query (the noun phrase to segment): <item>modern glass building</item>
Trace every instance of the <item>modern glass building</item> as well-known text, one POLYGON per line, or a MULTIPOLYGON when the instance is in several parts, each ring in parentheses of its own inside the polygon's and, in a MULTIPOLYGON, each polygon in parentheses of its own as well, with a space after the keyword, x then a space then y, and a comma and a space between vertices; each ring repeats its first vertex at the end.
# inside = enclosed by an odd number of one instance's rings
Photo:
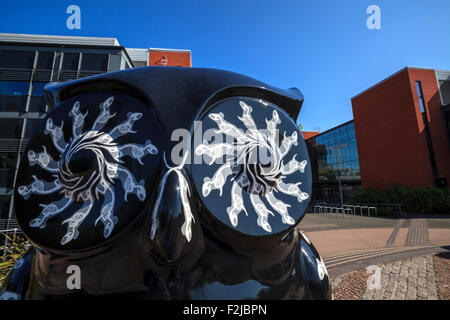
POLYGON ((339 202, 341 190, 344 202, 350 199, 352 191, 361 187, 361 181, 355 131, 353 120, 345 123, 306 140, 309 151, 313 176, 313 200, 339 202))
POLYGON ((49 82, 76 79, 92 75, 134 67, 133 63, 124 47, 120 46, 116 38, 105 38, 4 34, 0 34, 0 230, 14 225, 13 198, 13 192, 18 164, 30 136, 36 126, 46 115, 50 111, 43 98, 43 87, 49 82))

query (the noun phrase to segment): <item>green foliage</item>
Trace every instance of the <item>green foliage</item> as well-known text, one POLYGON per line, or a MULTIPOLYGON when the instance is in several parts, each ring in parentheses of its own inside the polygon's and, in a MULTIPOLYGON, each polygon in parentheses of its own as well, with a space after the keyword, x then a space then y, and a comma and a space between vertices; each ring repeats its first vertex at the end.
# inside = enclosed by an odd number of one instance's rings
POLYGON ((340 174, 339 170, 336 170, 329 167, 326 167, 319 169, 319 178, 320 180, 331 181, 337 181, 338 178, 337 178, 340 174))
POLYGON ((379 206, 377 209, 377 215, 380 216, 384 216, 388 217, 392 216, 395 210, 392 207, 388 206, 379 206))
POLYGON ((409 188, 398 186, 391 186, 383 189, 373 188, 363 189, 353 194, 351 201, 353 203, 386 203, 401 204, 403 212, 420 213, 450 213, 450 190, 447 188, 441 189, 431 186, 418 187, 414 188, 409 188))

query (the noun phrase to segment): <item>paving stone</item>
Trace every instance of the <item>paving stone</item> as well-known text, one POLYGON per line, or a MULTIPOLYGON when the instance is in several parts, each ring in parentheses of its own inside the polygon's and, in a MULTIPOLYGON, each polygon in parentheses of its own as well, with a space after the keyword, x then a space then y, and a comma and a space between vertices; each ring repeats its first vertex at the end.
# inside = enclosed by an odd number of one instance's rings
POLYGON ((389 274, 391 273, 392 269, 393 263, 388 263, 384 265, 382 273, 389 274))
POLYGON ((417 285, 417 296, 420 300, 427 299, 428 293, 427 288, 419 285, 418 287, 417 285))
POLYGON ((398 274, 400 270, 400 266, 395 263, 393 267, 391 273, 396 274, 398 274))
POLYGON ((392 293, 390 294, 394 293, 396 285, 396 277, 394 275, 390 275, 392 276, 389 279, 389 281, 385 290, 387 292, 392 293))
POLYGON ((406 300, 416 300, 417 298, 417 292, 416 287, 417 286, 409 285, 407 289, 406 298, 406 300))
POLYGON ((382 296, 383 298, 384 292, 384 288, 376 290, 375 291, 372 296, 372 300, 381 300, 382 296))
POLYGON ((433 260, 431 255, 428 255, 426 261, 427 265, 426 267, 427 273, 433 273, 434 275, 433 260))
POLYGON ((406 285, 402 290, 398 289, 401 287, 397 287, 397 290, 396 291, 393 299, 398 300, 404 300, 406 295, 406 285))
POLYGON ((436 300, 438 299, 437 294, 436 285, 434 281, 433 283, 431 283, 429 288, 428 293, 427 299, 430 300, 436 300))
POLYGON ((427 282, 425 278, 421 277, 419 277, 417 282, 417 286, 426 288, 426 284, 427 282))
POLYGON ((373 295, 373 291, 368 291, 366 292, 365 292, 361 298, 361 300, 372 300, 373 295))
POLYGON ((403 280, 401 281, 403 282, 399 282, 396 289, 396 293, 399 292, 404 295, 405 294, 406 294, 407 287, 406 280, 407 279, 403 280))
POLYGON ((426 261, 425 257, 421 257, 419 258, 418 269, 418 273, 419 277, 425 277, 426 273, 426 261))
POLYGON ((380 299, 383 300, 392 300, 392 297, 393 293, 389 291, 385 291, 382 298, 380 299))
POLYGON ((383 299, 398 300, 415 300, 419 299, 424 300, 436 300, 438 297, 435 281, 435 276, 433 264, 433 259, 431 255, 409 258, 391 263, 381 264, 377 266, 381 268, 380 287, 375 289, 370 289, 366 286, 365 292, 361 295, 361 299, 369 300, 379 300, 383 299))
POLYGON ((338 277, 331 282, 331 286, 334 291, 335 287, 336 289, 337 287, 342 280, 342 278, 340 277, 338 277))

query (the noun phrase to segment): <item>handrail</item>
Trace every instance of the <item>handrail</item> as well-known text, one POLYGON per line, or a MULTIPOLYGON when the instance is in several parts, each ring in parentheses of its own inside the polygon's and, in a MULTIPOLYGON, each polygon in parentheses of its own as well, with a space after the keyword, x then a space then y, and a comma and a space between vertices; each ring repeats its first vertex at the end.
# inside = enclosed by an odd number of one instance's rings
POLYGON ((0 233, 12 232, 16 232, 20 230, 17 228, 13 228, 15 229, 8 229, 0 230, 0 233))
POLYGON ((345 214, 356 215, 356 209, 359 209, 359 212, 362 217, 365 208, 366 211, 368 216, 372 216, 371 215, 372 210, 375 214, 375 216, 378 216, 378 212, 377 207, 371 206, 349 205, 344 205, 315 205, 314 208, 314 213, 324 214, 325 213, 335 213, 337 214, 341 212, 345 217, 345 214))

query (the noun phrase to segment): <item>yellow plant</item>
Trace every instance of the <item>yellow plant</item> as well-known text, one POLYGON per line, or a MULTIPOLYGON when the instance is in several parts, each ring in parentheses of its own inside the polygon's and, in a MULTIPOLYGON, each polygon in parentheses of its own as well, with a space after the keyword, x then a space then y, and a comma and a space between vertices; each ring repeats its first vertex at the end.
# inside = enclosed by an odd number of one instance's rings
POLYGON ((6 234, 2 234, 3 238, 2 241, 3 245, 0 248, 0 285, 8 274, 10 270, 14 265, 23 255, 27 251, 29 247, 29 242, 21 235, 16 234, 12 237, 6 234))

